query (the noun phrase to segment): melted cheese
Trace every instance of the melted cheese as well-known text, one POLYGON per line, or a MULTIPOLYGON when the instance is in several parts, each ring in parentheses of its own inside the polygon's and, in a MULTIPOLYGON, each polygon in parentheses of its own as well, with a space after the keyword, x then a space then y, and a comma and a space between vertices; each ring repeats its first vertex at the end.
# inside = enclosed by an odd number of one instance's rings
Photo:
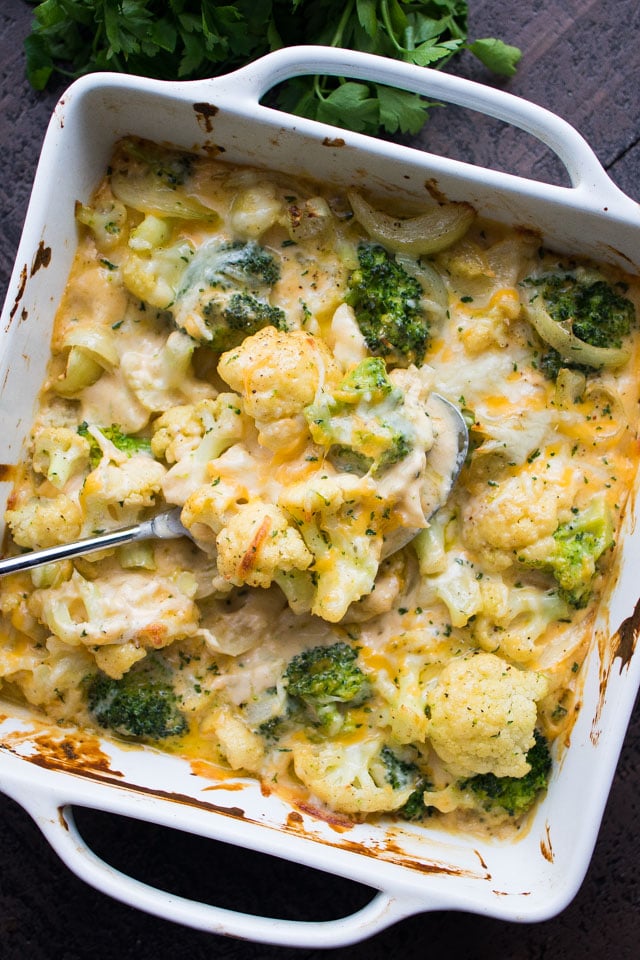
MULTIPOLYGON (((432 805, 451 818, 458 809, 488 817, 470 793, 459 788, 455 764, 436 755, 444 733, 430 728, 429 706, 457 660, 493 664, 494 656, 539 699, 532 708, 537 728, 561 742, 571 720, 588 633, 613 560, 609 549, 598 560, 587 605, 572 608, 541 558, 553 548, 555 530, 595 502, 607 506, 617 539, 637 471, 640 334, 629 337, 630 360, 618 370, 590 372, 576 397, 543 376, 539 363, 545 348, 522 313, 519 283, 529 275, 570 269, 559 254, 539 250, 534 236, 478 222, 463 239, 429 261, 447 294, 448 311, 431 333, 412 414, 422 445, 378 477, 340 474, 326 449, 312 440, 303 410, 368 353, 346 294, 363 234, 339 189, 199 158, 186 159, 142 143, 138 151, 160 159, 155 169, 183 171, 185 178, 154 183, 151 197, 136 196, 150 181, 145 175, 118 197, 128 163, 140 168, 123 144, 91 208, 81 208, 85 228, 53 329, 51 366, 33 431, 38 458, 27 456, 6 515, 17 542, 29 547, 70 537, 72 511, 94 527, 113 527, 120 515, 143 517, 166 502, 183 504, 201 549, 185 541, 154 544, 137 554, 117 550, 0 582, 0 675, 28 701, 58 720, 92 725, 81 681, 97 668, 117 678, 153 651, 161 659, 190 721, 189 736, 166 747, 187 754, 200 771, 244 766, 264 781, 298 794, 304 781, 312 799, 354 816, 397 809, 409 786, 392 787, 384 748, 435 786, 432 805), (279 263, 280 276, 268 295, 269 305, 283 311, 291 336, 279 334, 252 356, 239 345, 220 358, 181 331, 179 298, 189 306, 189 333, 206 333, 206 309, 216 289, 202 276, 184 293, 198 249, 255 240, 279 263), (121 455, 105 471, 125 501, 92 498, 90 517, 84 515, 92 465, 78 461, 62 488, 46 480, 47 453, 37 434, 49 425, 74 430, 83 422, 150 438, 161 415, 172 459, 125 481, 121 455), (314 555, 311 571, 284 556, 269 589, 234 586, 217 574, 215 542, 226 521, 257 501, 279 506, 314 555), (448 501, 416 543, 382 564, 372 593, 383 538, 402 526, 423 527, 425 463, 434 436, 421 415, 431 388, 464 409, 472 428, 471 454, 448 501), (353 645, 368 683, 366 702, 337 706, 338 728, 318 730, 303 704, 287 698, 286 665, 299 653, 345 641, 353 645), (326 609, 341 609, 338 623, 311 612, 317 581, 325 578, 326 609), (339 608, 349 584, 367 584, 373 539, 377 550, 365 596, 339 608), (219 395, 232 399, 235 420, 203 409, 219 395), (339 784, 333 796, 320 771, 339 784), (181 197, 192 214, 179 217, 181 197)), ((271 528, 262 524, 260 537, 238 550, 248 570, 271 528)), ((602 266, 606 280, 628 284, 627 296, 640 308, 638 283, 602 266)), ((229 278, 226 297, 243 288, 229 278)))

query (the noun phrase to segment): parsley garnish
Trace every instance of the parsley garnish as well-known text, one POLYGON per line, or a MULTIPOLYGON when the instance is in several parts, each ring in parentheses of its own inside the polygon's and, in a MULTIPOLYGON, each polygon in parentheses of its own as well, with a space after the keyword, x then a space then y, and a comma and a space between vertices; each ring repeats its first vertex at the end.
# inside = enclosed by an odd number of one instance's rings
MULTIPOLYGON (((439 67, 466 48, 496 74, 512 76, 522 53, 494 37, 467 42, 468 0, 241 0, 223 5, 211 0, 66 0, 40 0, 35 7, 32 31, 25 41, 27 77, 34 88, 43 90, 54 73, 75 77, 97 70, 117 71, 168 80, 189 80, 224 74, 278 47, 301 44, 320 44, 367 51, 425 67, 439 67)), ((274 94, 276 105, 293 113, 361 132, 416 133, 422 128, 431 104, 419 95, 377 84, 326 77, 300 77, 289 80, 274 94)))

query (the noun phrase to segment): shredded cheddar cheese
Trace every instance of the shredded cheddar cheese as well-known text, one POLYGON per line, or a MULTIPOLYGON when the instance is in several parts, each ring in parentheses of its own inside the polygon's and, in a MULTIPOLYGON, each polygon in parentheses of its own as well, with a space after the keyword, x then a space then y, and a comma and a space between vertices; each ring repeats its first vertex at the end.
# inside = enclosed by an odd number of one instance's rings
MULTIPOLYGON (((176 504, 193 538, 113 550, 11 576, 0 581, 0 673, 7 695, 20 697, 55 721, 109 732, 87 694, 96 676, 118 684, 153 665, 170 688, 189 731, 165 740, 166 749, 186 754, 204 775, 244 773, 352 818, 438 816, 465 829, 514 821, 507 801, 488 804, 476 777, 527 779, 538 743, 561 744, 578 707, 580 670, 599 602, 606 592, 629 496, 636 484, 640 388, 640 334, 636 319, 625 339, 628 361, 616 367, 590 367, 554 355, 527 318, 525 290, 540 277, 574 275, 580 264, 542 246, 535 235, 479 220, 465 207, 464 235, 418 242, 428 255, 399 247, 386 254, 423 296, 408 306, 429 329, 421 362, 404 366, 393 353, 374 350, 358 323, 368 305, 352 296, 361 245, 380 244, 381 231, 354 217, 342 189, 181 153, 142 141, 121 142, 91 203, 78 206, 80 245, 53 326, 49 372, 6 518, 15 553, 115 528, 176 504), (423 517, 425 483, 444 484, 446 471, 436 455, 438 430, 426 408, 433 392, 457 405, 470 425, 470 448, 457 483, 435 515, 423 517), (318 649, 308 695, 294 690, 290 664, 318 649), (405 525, 417 532, 415 541, 387 556, 386 540, 405 525)), ((640 312, 640 284, 605 265, 588 265, 587 277, 595 276, 640 312)), ((419 212, 404 233, 430 221, 419 212)))

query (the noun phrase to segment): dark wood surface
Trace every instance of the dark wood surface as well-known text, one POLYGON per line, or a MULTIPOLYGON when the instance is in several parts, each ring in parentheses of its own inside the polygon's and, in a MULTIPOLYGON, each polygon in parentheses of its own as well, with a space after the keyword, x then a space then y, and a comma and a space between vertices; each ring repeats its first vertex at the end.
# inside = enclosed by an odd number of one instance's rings
MULTIPOLYGON (((562 115, 585 135, 614 181, 630 196, 640 201, 640 3, 636 0, 470 0, 470 37, 499 34, 525 51, 517 77, 498 84, 562 115)), ((556 960, 632 960, 640 955, 640 708, 635 708, 590 869, 577 898, 558 917, 540 924, 513 925, 462 913, 431 913, 410 919, 360 945, 330 952, 354 960, 416 960, 426 956, 486 960, 556 960)), ((256 945, 195 932, 125 907, 83 884, 59 862, 27 815, 15 803, 0 796, 0 957, 4 960, 111 960, 227 957, 248 960, 294 957, 319 958, 323 952, 256 945)), ((361 888, 302 868, 151 827, 141 827, 100 814, 82 813, 80 825, 97 851, 134 876, 190 896, 208 895, 211 902, 232 908, 291 918, 324 919, 356 908, 367 899, 361 888)), ((22 44, 31 16, 26 0, 1 0, 0 13, 0 290, 4 293, 17 246, 40 145, 57 93, 35 94, 25 82, 22 44)), ((493 122, 473 119, 454 109, 437 110, 417 142, 436 152, 544 180, 562 183, 563 169, 540 143, 493 122)), ((496 82, 466 54, 453 69, 482 82, 496 82)))

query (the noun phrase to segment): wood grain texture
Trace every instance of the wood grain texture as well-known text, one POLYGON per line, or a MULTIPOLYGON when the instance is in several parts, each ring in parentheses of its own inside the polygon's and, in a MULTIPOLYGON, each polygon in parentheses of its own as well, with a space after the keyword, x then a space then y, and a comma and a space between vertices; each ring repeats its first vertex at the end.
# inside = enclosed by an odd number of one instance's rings
MULTIPOLYGON (((508 81, 496 81, 467 53, 455 63, 455 71, 484 83, 493 83, 560 113, 586 137, 614 181, 633 198, 640 199, 640 3, 631 0, 470 0, 470 38, 499 34, 525 51, 517 76, 508 81)), ((640 938, 640 835, 640 711, 637 707, 627 736, 594 855, 585 883, 573 903, 559 917, 542 924, 512 925, 466 914, 434 913, 412 918, 360 945, 329 954, 341 960, 422 960, 427 955, 465 960, 636 960, 640 938)), ((27 815, 12 801, 0 796, 0 957, 5 960, 161 960, 227 958, 242 960, 318 960, 327 953, 264 947, 193 932, 123 906, 86 886, 59 862, 27 815)), ((78 820, 97 851, 134 875, 190 896, 202 892, 214 903, 291 918, 333 916, 338 905, 346 914, 363 903, 363 890, 355 885, 251 853, 86 811, 78 820)), ((16 251, 41 142, 58 90, 38 95, 25 82, 21 42, 27 31, 31 12, 25 0, 0 0, 0 26, 0 288, 4 291, 16 251)), ((566 181, 562 166, 539 141, 503 125, 452 108, 436 109, 422 134, 411 142, 424 149, 554 183, 566 181)))

